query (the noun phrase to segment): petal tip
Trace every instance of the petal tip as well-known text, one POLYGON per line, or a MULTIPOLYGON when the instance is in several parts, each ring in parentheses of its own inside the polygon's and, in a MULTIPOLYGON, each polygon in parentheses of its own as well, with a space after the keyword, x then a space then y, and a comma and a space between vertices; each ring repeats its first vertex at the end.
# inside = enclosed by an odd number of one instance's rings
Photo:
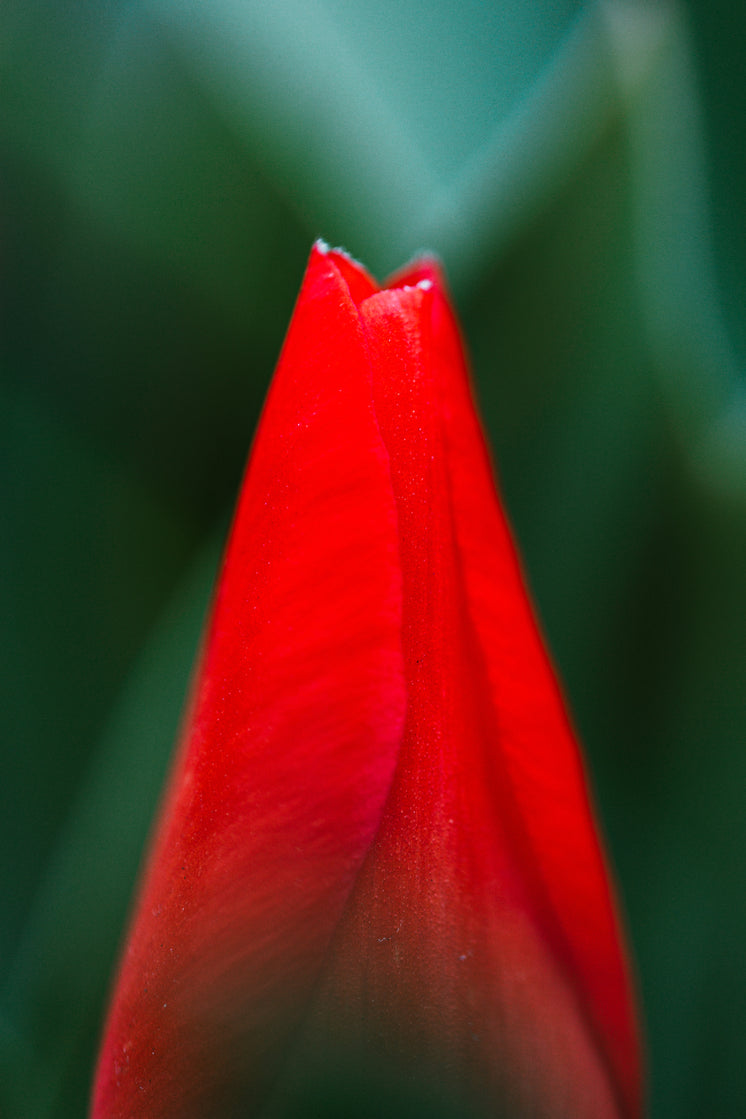
POLYGON ((335 267, 348 289, 351 298, 357 307, 365 299, 379 290, 379 285, 365 267, 346 250, 340 247, 331 247, 324 241, 320 239, 314 245, 314 252, 325 257, 335 267))

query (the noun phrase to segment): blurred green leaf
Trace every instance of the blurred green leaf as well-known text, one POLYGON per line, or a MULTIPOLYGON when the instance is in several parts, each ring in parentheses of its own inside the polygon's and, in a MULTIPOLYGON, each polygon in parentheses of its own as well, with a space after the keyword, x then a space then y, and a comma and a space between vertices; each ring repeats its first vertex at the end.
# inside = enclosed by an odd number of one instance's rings
POLYGON ((2 386, 3 437, 0 452, 3 493, 3 542, 0 551, 0 609, 3 625, 0 707, 3 721, 3 779, 0 783, 2 918, 0 925, 2 974, 6 971, 40 872, 120 683, 158 609, 162 597, 193 546, 187 526, 158 503, 135 478, 80 439, 23 388, 2 386))
POLYGON ((214 543, 197 560, 150 638, 133 671, 78 794, 34 904, 21 945, 0 996, 0 1019, 6 1023, 6 1037, 0 1036, 1 1066, 12 1113, 44 1117, 81 1115, 85 1110, 94 1048, 103 1010, 103 996, 109 985, 142 850, 166 772, 219 553, 214 543))

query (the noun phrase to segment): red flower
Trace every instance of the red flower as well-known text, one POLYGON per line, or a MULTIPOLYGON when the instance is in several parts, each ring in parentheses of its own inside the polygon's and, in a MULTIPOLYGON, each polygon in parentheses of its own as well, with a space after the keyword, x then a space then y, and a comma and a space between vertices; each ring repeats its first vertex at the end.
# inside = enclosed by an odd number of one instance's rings
POLYGON ((212 1116, 234 1107, 244 1116, 280 1111, 308 1068, 336 1071, 366 1063, 436 1089, 466 1114, 601 1119, 640 1114, 639 1055, 625 958, 576 744, 532 613, 471 398, 459 334, 436 263, 422 259, 382 289, 344 253, 315 246, 255 443, 224 562, 187 723, 116 986, 95 1083, 93 1119, 212 1116))

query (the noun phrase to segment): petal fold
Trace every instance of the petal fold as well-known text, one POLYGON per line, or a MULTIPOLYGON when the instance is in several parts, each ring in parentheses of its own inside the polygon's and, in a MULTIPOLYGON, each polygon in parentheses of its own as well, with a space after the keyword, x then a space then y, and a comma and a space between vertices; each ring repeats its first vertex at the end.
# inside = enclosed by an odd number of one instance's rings
POLYGON ((396 287, 371 295, 359 305, 372 363, 374 404, 391 465, 403 579, 403 635, 407 712, 399 763, 381 826, 337 931, 304 1039, 306 1065, 314 1063, 314 1035, 321 1040, 317 1059, 335 1036, 343 1050, 378 1054, 402 1073, 442 1085, 458 1108, 551 1119, 599 1119, 640 1114, 639 1060, 626 964, 579 754, 536 623, 500 503, 472 397, 461 343, 436 261, 424 259, 396 276, 396 287))

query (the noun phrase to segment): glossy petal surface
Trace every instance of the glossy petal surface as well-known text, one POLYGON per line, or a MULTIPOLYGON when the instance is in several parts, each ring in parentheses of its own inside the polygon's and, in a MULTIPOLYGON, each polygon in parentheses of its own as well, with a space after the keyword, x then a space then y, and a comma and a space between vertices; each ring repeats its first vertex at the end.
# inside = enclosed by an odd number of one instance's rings
POLYGON ((476 1114, 601 1119, 640 1113, 639 1058, 626 964, 577 747, 532 613, 473 404, 458 330, 436 264, 424 259, 379 290, 366 272, 342 253, 315 248, 254 448, 222 574, 194 702, 117 988, 101 1061, 93 1116, 205 1115, 238 1099, 246 1114, 282 1112, 288 1098, 282 1084, 341 1054, 363 1054, 405 1076, 436 1083, 456 1105, 476 1114))

